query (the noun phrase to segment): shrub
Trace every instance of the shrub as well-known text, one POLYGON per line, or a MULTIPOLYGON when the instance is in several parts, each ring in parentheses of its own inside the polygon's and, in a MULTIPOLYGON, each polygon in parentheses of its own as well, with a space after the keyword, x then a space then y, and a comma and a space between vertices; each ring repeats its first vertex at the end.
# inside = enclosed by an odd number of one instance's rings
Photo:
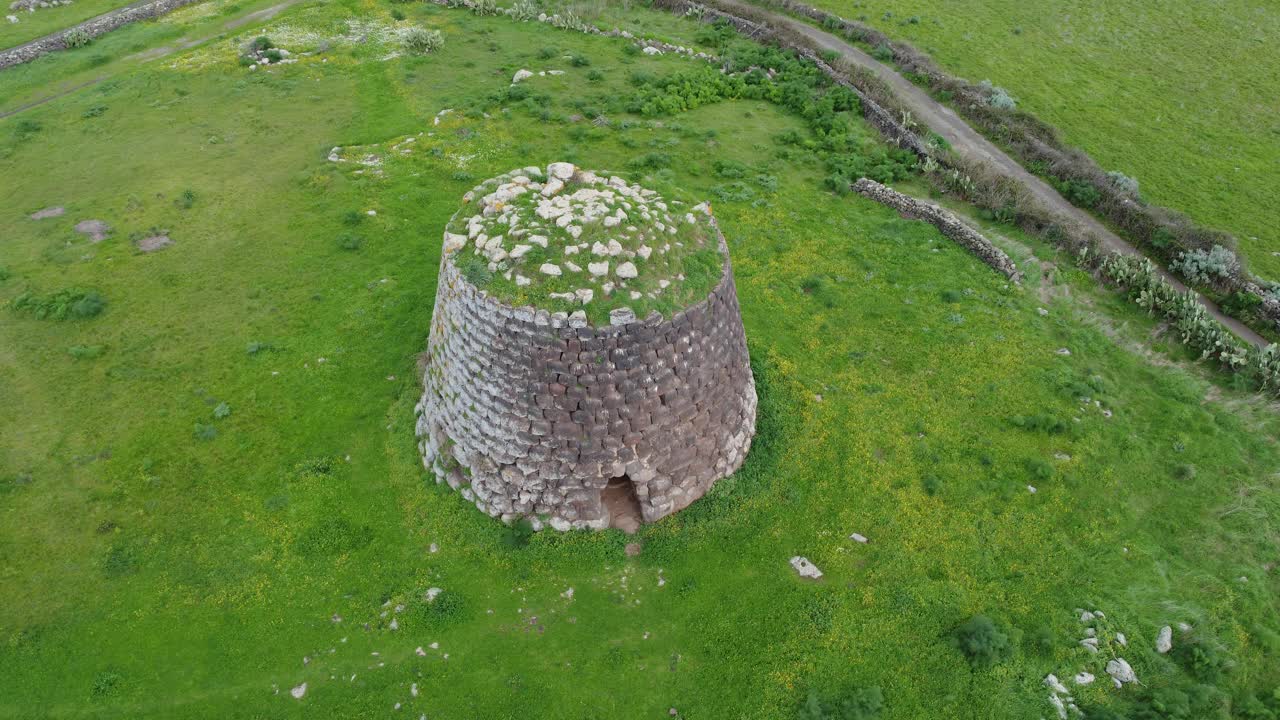
POLYGON ((1135 179, 1128 176, 1118 171, 1108 171, 1107 176, 1108 180, 1112 186, 1121 192, 1135 198, 1139 196, 1139 182, 1135 179))
POLYGON ((989 80, 985 80, 979 83, 979 87, 986 95, 986 101, 988 106, 1002 110, 1014 110, 1016 107, 1016 100, 1004 89, 998 86, 994 86, 989 80))
POLYGON ((1178 259, 1170 264, 1170 268, 1191 282, 1203 285, 1211 285, 1218 282, 1229 280, 1239 274, 1240 268, 1238 259, 1232 251, 1219 245, 1214 245, 1209 251, 1198 249, 1180 253, 1178 259))
POLYGON ((461 617, 466 607, 465 599, 455 591, 443 590, 432 599, 417 606, 415 616, 428 627, 440 627, 455 621, 461 617))
POLYGON ((329 557, 356 551, 368 545, 373 540, 374 532, 369 526, 358 526, 343 518, 330 517, 322 520, 303 533, 296 542, 295 547, 300 554, 310 557, 329 557))
POLYGON ((495 0, 472 0, 470 7, 474 14, 482 16, 491 16, 499 14, 500 11, 495 0))
POLYGON ((589 58, 583 55, 575 54, 570 57, 570 64, 575 67, 584 67, 588 66, 592 63, 589 58))
POLYGON ((517 0, 512 7, 508 10, 508 14, 514 19, 518 21, 525 22, 531 21, 537 18, 539 11, 537 4, 532 0, 517 0))
POLYGON ((893 59, 893 49, 887 44, 881 44, 873 48, 871 55, 877 60, 884 62, 891 62, 893 59))
POLYGON ((88 32, 80 28, 74 28, 63 34, 63 40, 67 48, 72 49, 79 48, 89 45, 92 39, 88 32))
POLYGON ((440 49, 444 43, 444 37, 441 32, 418 27, 407 29, 401 36, 401 44, 407 51, 417 54, 426 54, 440 49))
POLYGON ((89 290, 65 289, 43 297, 34 294, 29 291, 22 293, 12 300, 10 304, 14 311, 28 312, 38 319, 53 319, 58 320, 91 318, 100 314, 106 306, 106 301, 98 292, 89 290))
POLYGON ((884 708, 883 694, 878 686, 854 689, 830 698, 823 698, 812 688, 798 714, 799 720, 874 720, 880 716, 884 708))
POLYGON ((1014 645, 1007 631, 986 615, 976 615, 953 631, 953 641, 956 647, 962 651, 974 668, 988 668, 1013 656, 1014 645))
POLYGON ((593 69, 588 72, 586 76, 589 81, 594 82, 600 82, 605 78, 604 73, 597 69, 593 69))
POLYGON ((338 247, 343 250, 352 251, 358 250, 362 247, 363 241, 363 237, 353 234, 347 233, 340 236, 338 240, 338 247))
POLYGON ((406 16, 400 9, 396 8, 391 11, 390 15, 394 20, 399 21, 404 20, 406 16))
POLYGON ((232 412, 229 404, 225 401, 220 403, 214 408, 213 413, 214 417, 218 419, 223 419, 229 416, 232 412))
POLYGON ((669 154, 656 152, 650 152, 632 159, 627 163, 628 167, 639 170, 656 170, 661 168, 665 168, 670 166, 672 159, 669 154))
POLYGON ((458 263, 459 271, 468 282, 477 287, 482 287, 488 284, 493 278, 493 273, 489 270, 487 262, 482 257, 472 254, 464 257, 458 263))
POLYGON ((527 518, 523 518, 504 527, 502 534, 502 544, 509 549, 518 549, 527 545, 535 532, 531 523, 527 518))
POLYGON ((85 119, 95 118, 100 116, 106 112, 107 106, 99 104, 100 105, 95 105, 88 108, 82 113, 81 117, 85 119))
POLYGON ((200 423, 196 423, 193 430, 193 434, 196 439, 204 441, 213 440, 217 435, 217 430, 214 426, 200 423))
POLYGON ((76 345, 69 348, 67 353, 77 360, 82 359, 95 359, 101 356, 105 348, 101 345, 94 345, 90 346, 82 345, 76 345))

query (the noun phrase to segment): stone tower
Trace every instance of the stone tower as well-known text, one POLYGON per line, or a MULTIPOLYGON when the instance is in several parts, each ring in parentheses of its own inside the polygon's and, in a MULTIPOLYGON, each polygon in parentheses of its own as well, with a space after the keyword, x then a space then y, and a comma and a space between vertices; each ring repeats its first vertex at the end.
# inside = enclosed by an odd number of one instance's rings
POLYGON ((611 177, 554 162, 545 171, 529 166, 486 181, 464 196, 464 205, 447 224, 416 427, 425 466, 485 512, 507 521, 522 518, 558 529, 620 527, 628 531, 686 507, 744 462, 754 433, 757 401, 727 247, 706 203, 693 206, 611 177))

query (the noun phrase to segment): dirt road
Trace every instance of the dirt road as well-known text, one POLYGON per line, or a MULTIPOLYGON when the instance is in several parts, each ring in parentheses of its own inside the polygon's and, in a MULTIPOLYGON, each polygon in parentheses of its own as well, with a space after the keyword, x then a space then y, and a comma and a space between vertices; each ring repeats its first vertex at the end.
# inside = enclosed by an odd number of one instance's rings
MULTIPOLYGON (((1076 222, 1096 237, 1105 249, 1141 257, 1141 252, 1113 232, 1089 212, 1073 205, 1043 180, 1033 174, 970 126, 952 110, 933 98, 894 69, 840 38, 800 20, 737 0, 715 0, 713 6, 732 13, 736 10, 749 10, 757 16, 766 15, 770 24, 803 34, 819 48, 835 52, 848 62, 871 71, 891 88, 901 105, 909 110, 918 122, 945 138, 956 152, 969 159, 982 161, 998 172, 1018 181, 1048 210, 1076 222)), ((1211 315, 1239 337, 1259 347, 1265 347, 1269 342, 1239 321, 1225 314, 1211 300, 1198 295, 1199 301, 1211 315)), ((1162 268, 1163 277, 1180 291, 1187 291, 1187 286, 1162 268)))

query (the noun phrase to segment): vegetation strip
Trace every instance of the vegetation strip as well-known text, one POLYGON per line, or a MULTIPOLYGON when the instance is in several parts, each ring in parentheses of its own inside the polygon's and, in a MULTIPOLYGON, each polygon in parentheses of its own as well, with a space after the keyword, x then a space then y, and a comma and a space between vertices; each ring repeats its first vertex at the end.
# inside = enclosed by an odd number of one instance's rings
POLYGON ((869 47, 878 60, 893 60, 903 73, 923 79, 931 91, 949 99, 948 105, 981 132, 1013 153, 1024 166, 1048 177, 1054 188, 1073 204, 1112 223, 1147 254, 1202 293, 1210 295, 1224 312, 1253 328, 1274 335, 1280 325, 1280 284, 1250 274, 1235 252, 1237 242, 1229 233, 1203 227, 1178 211, 1148 203, 1138 195, 1138 182, 1120 173, 1106 171, 1086 152, 1061 142, 1059 130, 1027 112, 1019 110, 1004 90, 987 83, 975 84, 944 72, 930 57, 906 42, 891 40, 887 35, 861 22, 848 20, 796 0, 751 0, 819 23, 825 29, 869 47), (1187 272, 1185 268, 1204 264, 1203 257, 1223 257, 1207 275, 1187 272))

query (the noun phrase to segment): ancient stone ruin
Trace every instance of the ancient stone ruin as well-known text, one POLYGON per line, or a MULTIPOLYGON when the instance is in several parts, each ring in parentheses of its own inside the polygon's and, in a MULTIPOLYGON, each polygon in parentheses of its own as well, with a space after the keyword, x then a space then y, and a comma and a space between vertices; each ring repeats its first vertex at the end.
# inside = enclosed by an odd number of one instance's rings
POLYGON ((757 401, 727 247, 707 204, 691 205, 609 176, 554 162, 545 171, 531 166, 488 180, 464 196, 465 203, 447 225, 416 426, 425 466, 484 511, 507 522, 522 518, 560 530, 617 527, 628 531, 682 509, 743 464, 754 434, 757 401))

